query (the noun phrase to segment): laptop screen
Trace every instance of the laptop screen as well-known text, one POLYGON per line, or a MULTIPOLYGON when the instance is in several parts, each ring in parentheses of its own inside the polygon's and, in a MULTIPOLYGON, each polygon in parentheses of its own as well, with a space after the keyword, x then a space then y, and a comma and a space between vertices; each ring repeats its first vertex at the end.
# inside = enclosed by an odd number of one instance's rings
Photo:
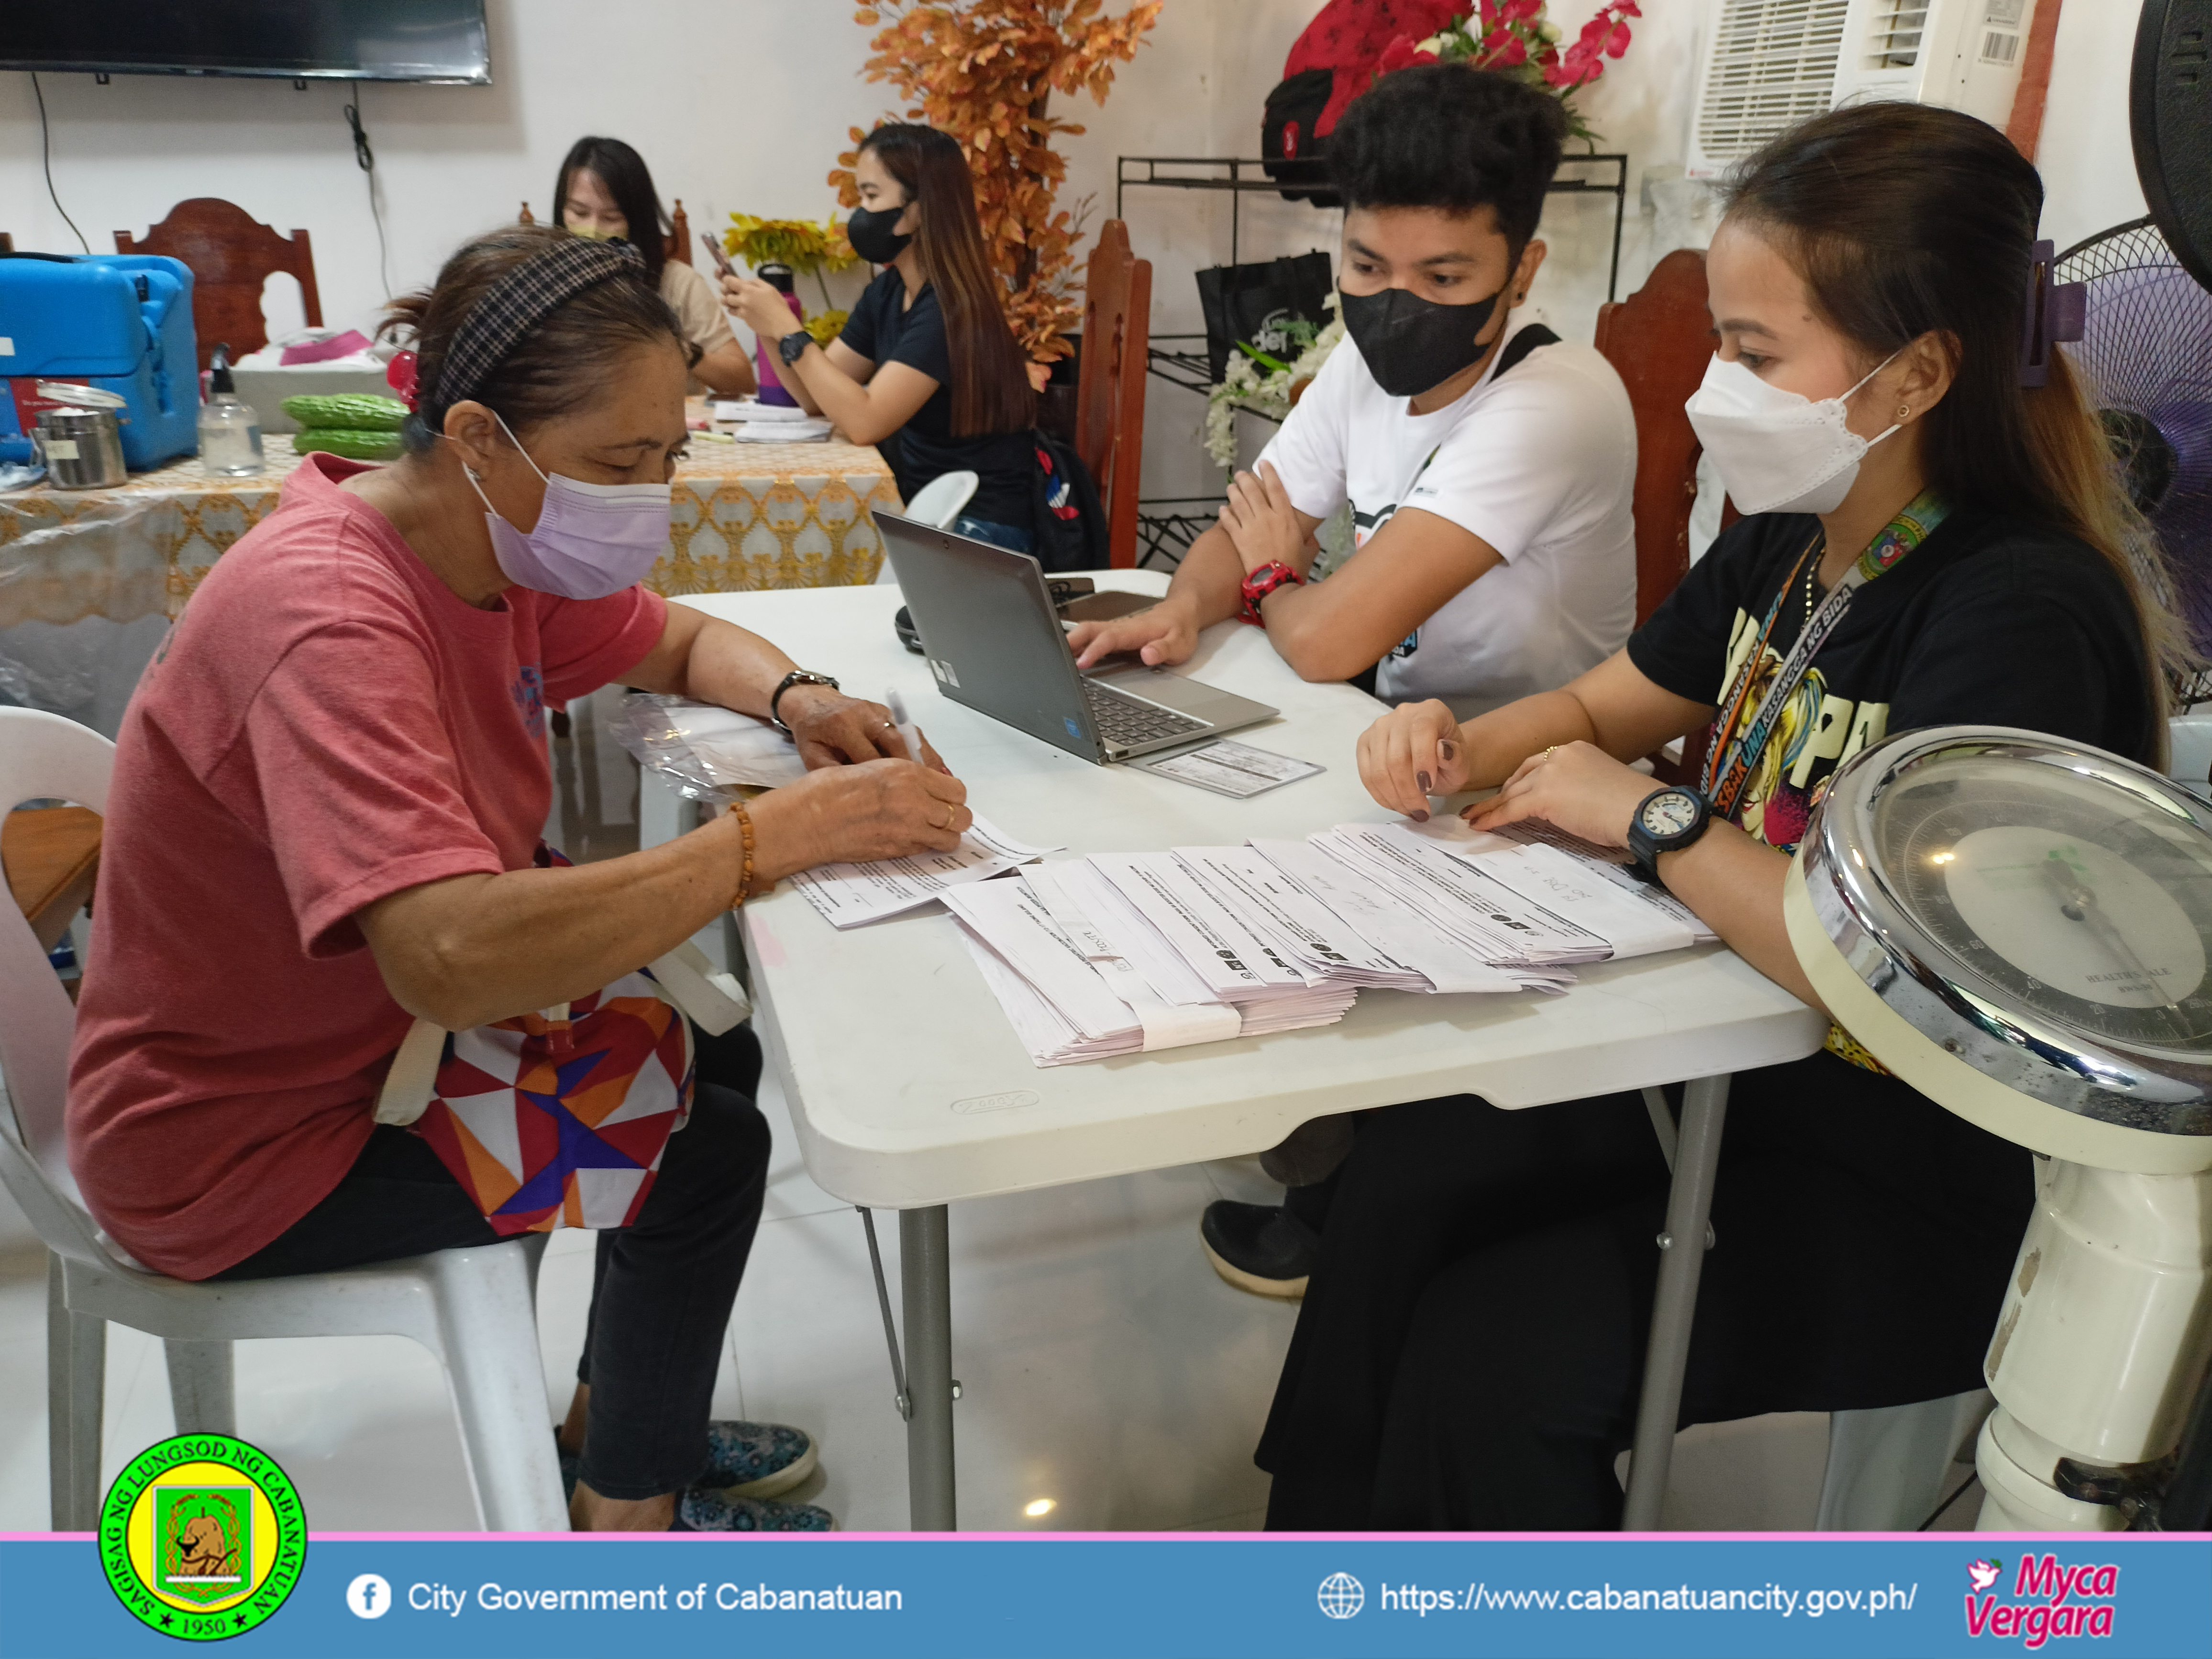
POLYGON ((1034 558, 880 512, 874 517, 940 694, 1094 763, 1103 753, 1060 622, 1034 558))

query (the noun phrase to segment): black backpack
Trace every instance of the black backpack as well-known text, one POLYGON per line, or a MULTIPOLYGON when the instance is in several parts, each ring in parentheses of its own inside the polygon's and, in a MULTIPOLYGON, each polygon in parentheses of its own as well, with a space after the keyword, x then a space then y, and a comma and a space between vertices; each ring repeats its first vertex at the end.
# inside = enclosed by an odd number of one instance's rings
POLYGON ((1030 433, 1037 465, 1032 489, 1032 513, 1035 554, 1045 573, 1059 573, 1103 568, 1109 562, 1107 527, 1103 506, 1091 475, 1073 445, 1039 427, 1030 433))
POLYGON ((1314 136, 1314 126, 1332 97, 1334 70, 1315 68, 1286 78, 1267 96, 1263 118, 1262 155, 1267 176, 1279 183, 1305 188, 1285 188, 1279 193, 1288 201, 1310 201, 1318 207, 1334 208, 1341 204, 1336 192, 1328 188, 1328 137, 1314 136))

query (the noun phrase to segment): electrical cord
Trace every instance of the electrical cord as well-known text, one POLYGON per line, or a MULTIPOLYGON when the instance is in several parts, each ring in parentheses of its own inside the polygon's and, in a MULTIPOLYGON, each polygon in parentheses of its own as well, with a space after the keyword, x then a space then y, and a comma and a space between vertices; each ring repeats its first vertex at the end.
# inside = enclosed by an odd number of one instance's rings
POLYGON ((48 119, 38 74, 34 70, 30 76, 38 105, 41 130, 42 163, 48 191, 55 207, 76 237, 87 256, 90 252, 88 242, 61 204, 52 179, 51 167, 51 145, 48 119))
POLYGON ((1967 1477, 1915 1530, 1918 1532, 1928 1532, 1935 1523, 1977 1480, 1978 1474, 1967 1477))
POLYGON ((360 82, 349 82, 353 94, 352 101, 342 106, 351 133, 357 166, 365 174, 373 219, 376 227, 380 252, 380 276, 388 299, 392 288, 386 232, 376 187, 374 156, 360 112, 360 82))

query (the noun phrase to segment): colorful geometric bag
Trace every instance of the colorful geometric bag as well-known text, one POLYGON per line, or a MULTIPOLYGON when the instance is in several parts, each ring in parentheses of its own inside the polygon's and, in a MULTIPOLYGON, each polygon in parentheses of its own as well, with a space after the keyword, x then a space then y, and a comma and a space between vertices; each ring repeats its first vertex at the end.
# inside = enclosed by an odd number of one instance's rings
POLYGON ((690 1018, 714 1036, 730 1029, 750 1012, 740 988, 690 944, 580 1000, 454 1033, 418 1019, 396 1055, 378 1102, 377 1122, 413 1126, 501 1236, 568 1227, 617 1228, 631 1224, 651 1190, 669 1138, 688 1120, 696 1083, 690 1018))

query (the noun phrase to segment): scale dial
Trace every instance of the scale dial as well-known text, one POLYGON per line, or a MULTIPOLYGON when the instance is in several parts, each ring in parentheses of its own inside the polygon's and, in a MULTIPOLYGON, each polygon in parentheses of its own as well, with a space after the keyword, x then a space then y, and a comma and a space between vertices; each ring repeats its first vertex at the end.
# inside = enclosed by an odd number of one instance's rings
MULTIPOLYGON (((1952 727, 1907 734, 1868 750, 1839 770, 1806 835, 1792 879, 1790 933, 1801 961, 1847 1030, 1926 1093, 1991 1128, 2004 1092, 2123 1131, 2197 1138, 2197 1150, 2168 1146, 2163 1155, 2212 1162, 2212 806, 2141 766, 2098 750, 2006 728, 1952 727), (1836 953, 1856 983, 1838 982, 1836 953), (1961 1077, 1933 1055, 1964 1064, 1961 1077), (1953 1095, 1980 1103, 1968 1112, 1953 1095)), ((2012 1137, 2050 1151, 2033 1133, 2012 1137)))

